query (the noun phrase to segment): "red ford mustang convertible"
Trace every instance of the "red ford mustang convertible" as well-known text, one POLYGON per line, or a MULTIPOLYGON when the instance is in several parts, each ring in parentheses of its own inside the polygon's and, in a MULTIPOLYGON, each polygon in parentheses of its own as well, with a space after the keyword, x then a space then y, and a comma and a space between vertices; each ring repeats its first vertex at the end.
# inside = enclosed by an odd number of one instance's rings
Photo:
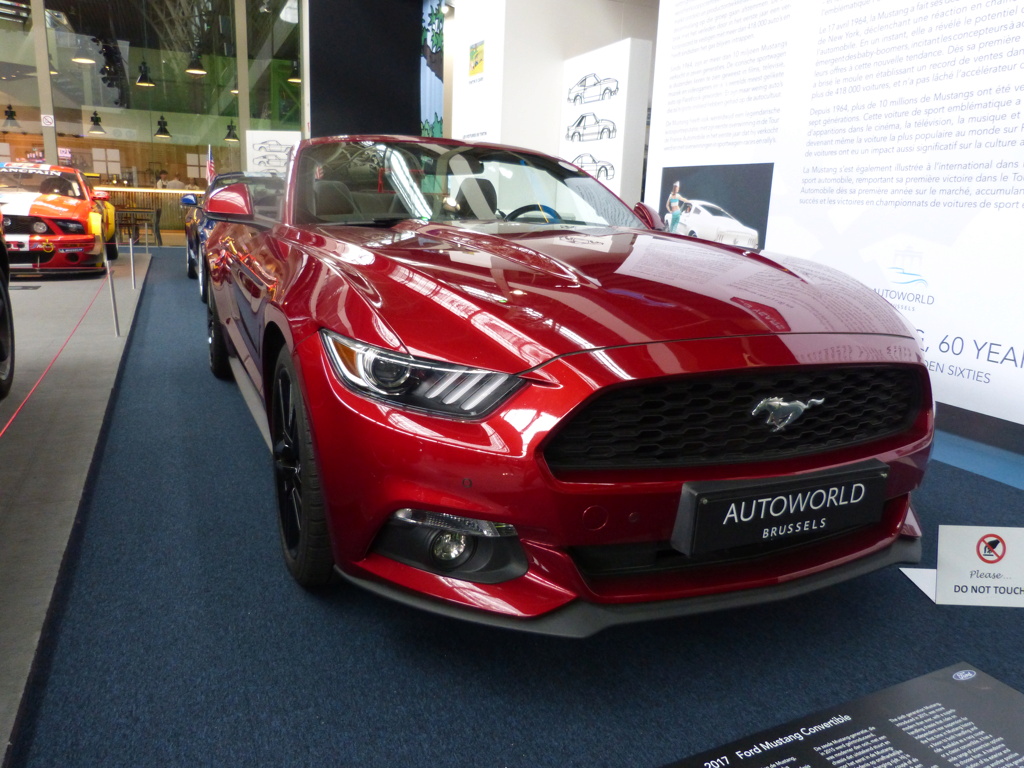
POLYGON ((451 616, 550 634, 584 637, 611 625, 758 603, 805 593, 891 564, 919 560, 921 530, 909 497, 922 480, 932 439, 933 413, 929 379, 914 331, 886 301, 845 275, 817 264, 654 231, 658 215, 641 204, 633 211, 593 178, 565 162, 525 150, 436 139, 371 136, 307 140, 295 150, 283 200, 263 199, 241 183, 214 192, 206 210, 217 222, 207 246, 210 367, 223 378, 238 369, 263 398, 273 453, 284 559, 293 577, 306 588, 324 585, 334 573, 391 598, 451 616))

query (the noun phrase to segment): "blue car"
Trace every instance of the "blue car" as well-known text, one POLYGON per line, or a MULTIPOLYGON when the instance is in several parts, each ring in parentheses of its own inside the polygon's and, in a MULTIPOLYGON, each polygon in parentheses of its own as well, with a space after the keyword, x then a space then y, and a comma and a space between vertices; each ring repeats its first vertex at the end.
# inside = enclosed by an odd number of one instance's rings
POLYGON ((204 204, 212 192, 231 184, 243 182, 248 184, 256 205, 268 208, 275 206, 279 207, 284 195, 284 180, 280 175, 268 172, 262 173, 229 172, 215 176, 208 186, 204 195, 189 193, 182 196, 180 203, 188 209, 184 216, 184 222, 186 242, 186 275, 192 279, 198 279, 200 297, 204 304, 207 300, 207 276, 203 267, 205 247, 208 235, 214 224, 207 216, 204 204))

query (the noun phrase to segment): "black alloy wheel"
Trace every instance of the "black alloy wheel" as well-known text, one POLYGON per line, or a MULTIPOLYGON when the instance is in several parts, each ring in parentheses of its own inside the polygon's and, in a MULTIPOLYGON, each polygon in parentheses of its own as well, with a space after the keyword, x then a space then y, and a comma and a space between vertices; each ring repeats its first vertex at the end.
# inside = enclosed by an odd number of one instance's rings
POLYGON ((324 586, 332 579, 334 565, 327 528, 324 502, 314 455, 306 410, 289 350, 284 346, 279 355, 273 379, 269 420, 279 515, 279 530, 286 567, 297 583, 308 589, 324 586))
POLYGON ((15 345, 13 317, 7 280, 4 274, 0 270, 0 400, 7 396, 11 388, 13 381, 15 357, 15 345))
POLYGON ((228 347, 223 328, 220 322, 214 297, 210 296, 207 305, 207 322, 209 361, 210 368, 215 377, 220 379, 229 380, 233 378, 228 347))

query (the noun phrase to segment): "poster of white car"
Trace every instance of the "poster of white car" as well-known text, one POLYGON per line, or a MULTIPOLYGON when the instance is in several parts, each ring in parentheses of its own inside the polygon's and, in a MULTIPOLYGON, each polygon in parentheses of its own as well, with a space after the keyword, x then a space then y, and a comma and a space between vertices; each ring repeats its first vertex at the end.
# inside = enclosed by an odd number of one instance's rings
POLYGON ((673 230, 672 225, 672 212, 665 215, 666 230, 698 238, 746 248, 759 248, 759 235, 756 230, 746 226, 737 220, 732 215, 716 204, 699 200, 688 200, 682 207, 678 222, 673 230))
POLYGON ((569 89, 567 100, 577 105, 588 102, 607 99, 617 94, 619 89, 618 79, 610 78, 599 79, 595 74, 591 73, 582 78, 569 89))

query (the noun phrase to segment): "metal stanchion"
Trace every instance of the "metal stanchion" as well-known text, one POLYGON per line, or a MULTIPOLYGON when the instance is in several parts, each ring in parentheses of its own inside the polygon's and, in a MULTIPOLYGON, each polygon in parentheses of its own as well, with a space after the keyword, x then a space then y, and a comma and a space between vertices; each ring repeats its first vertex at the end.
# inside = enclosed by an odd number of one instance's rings
POLYGON ((133 241, 129 232, 128 242, 129 248, 130 263, 132 283, 133 290, 137 290, 136 281, 136 276, 134 258, 133 241))
POLYGON ((114 272, 105 254, 104 256, 104 262, 106 269, 109 286, 111 302, 115 333, 115 337, 119 337, 119 323, 115 292, 114 282, 113 278, 114 272))

